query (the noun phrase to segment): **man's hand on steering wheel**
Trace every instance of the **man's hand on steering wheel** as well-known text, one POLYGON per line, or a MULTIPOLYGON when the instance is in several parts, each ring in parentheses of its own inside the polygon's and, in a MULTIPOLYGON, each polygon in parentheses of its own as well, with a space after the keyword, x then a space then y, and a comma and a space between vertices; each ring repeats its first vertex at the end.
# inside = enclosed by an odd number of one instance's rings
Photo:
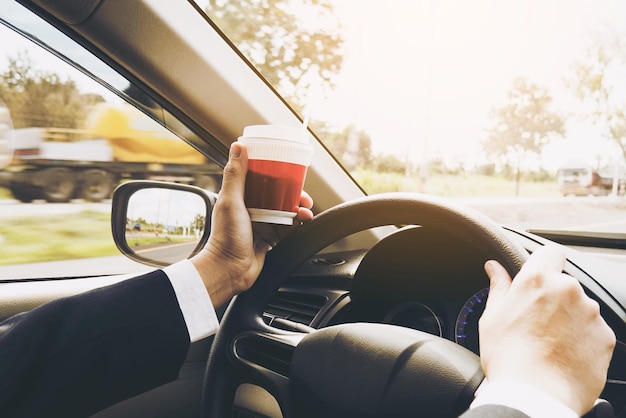
POLYGON ((614 333, 600 315, 599 305, 585 294, 579 282, 574 278, 563 273, 566 258, 556 246, 547 246, 539 249, 533 253, 513 280, 502 266, 493 260, 486 263, 485 268, 492 284, 485 311, 479 322, 481 362, 487 379, 492 383, 502 380, 512 380, 530 385, 543 391, 566 405, 580 416, 591 408, 605 385, 608 367, 616 341, 614 333))

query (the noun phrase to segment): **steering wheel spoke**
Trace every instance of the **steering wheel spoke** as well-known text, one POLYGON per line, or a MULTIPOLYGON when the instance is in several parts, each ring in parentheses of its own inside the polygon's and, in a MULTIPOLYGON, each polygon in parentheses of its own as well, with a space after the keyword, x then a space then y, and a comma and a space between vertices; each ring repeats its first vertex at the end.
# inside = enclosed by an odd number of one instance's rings
POLYGON ((288 402, 289 379, 292 359, 296 347, 306 334, 295 333, 287 334, 278 334, 256 331, 247 331, 241 333, 234 338, 231 350, 231 354, 234 360, 240 363, 242 367, 248 370, 251 376, 250 380, 265 388, 278 399, 279 404, 284 407, 288 402))

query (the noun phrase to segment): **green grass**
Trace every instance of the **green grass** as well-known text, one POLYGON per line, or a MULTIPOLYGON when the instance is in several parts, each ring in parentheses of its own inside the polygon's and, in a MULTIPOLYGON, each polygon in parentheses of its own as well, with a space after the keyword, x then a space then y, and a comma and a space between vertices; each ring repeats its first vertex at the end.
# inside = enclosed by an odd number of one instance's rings
POLYGON ((0 243, 0 265, 5 265, 48 261, 118 255, 119 251, 112 240, 109 214, 90 211, 85 211, 77 214, 47 215, 32 217, 21 217, 13 218, 0 224, 0 235, 2 239, 0 243))
MULTIPOLYGON (((354 177, 364 188, 368 194, 373 194, 394 191, 421 192, 447 197, 511 197, 516 195, 516 186, 514 181, 495 176, 475 175, 431 175, 424 184, 417 178, 408 178, 401 174, 391 173, 380 173, 369 170, 361 170, 354 173, 354 177)), ((519 196, 530 197, 541 197, 558 196, 559 192, 556 181, 536 182, 521 181, 519 191, 519 196)))
POLYGON ((175 236, 170 235, 166 236, 162 236, 158 237, 150 236, 146 236, 133 238, 129 237, 127 240, 129 247, 148 247, 161 245, 166 244, 171 244, 187 242, 192 241, 196 241, 196 237, 189 237, 175 236))
POLYGON ((0 200, 5 199, 13 199, 13 196, 9 189, 1 187, 0 188, 0 200))
MULTIPOLYGON (((117 255, 120 254, 113 241, 110 230, 110 214, 85 211, 77 214, 53 215, 46 215, 35 217, 18 217, 0 221, 0 265, 16 264, 117 255)), ((501 178, 489 176, 468 176, 432 175, 423 187, 417 179, 410 179, 400 174, 384 173, 363 170, 355 173, 355 177, 370 195, 387 191, 403 191, 422 192, 449 197, 515 197, 515 182, 501 178)), ((546 182, 521 182, 519 196, 530 197, 559 196, 556 181, 546 182)), ((161 243, 180 242, 177 237, 159 237, 160 241, 155 237, 146 236, 143 240, 130 243, 135 248, 161 243)), ((10 193, 5 189, 0 188, 0 199, 10 198, 10 193)))

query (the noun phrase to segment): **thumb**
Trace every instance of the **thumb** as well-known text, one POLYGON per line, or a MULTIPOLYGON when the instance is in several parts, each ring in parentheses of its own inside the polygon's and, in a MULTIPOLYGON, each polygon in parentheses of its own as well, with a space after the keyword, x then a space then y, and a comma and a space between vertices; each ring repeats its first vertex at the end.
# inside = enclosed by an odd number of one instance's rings
POLYGON ((231 145, 229 155, 229 159, 224 169, 221 192, 220 190, 220 198, 237 197, 242 200, 244 194, 245 186, 245 181, 247 170, 248 160, 247 155, 247 151, 244 145, 238 142, 233 142, 231 145))
POLYGON ((487 307, 490 303, 494 304, 506 294, 511 286, 512 280, 506 269, 501 264, 494 260, 488 260, 484 266, 485 270, 490 280, 490 285, 489 296, 487 300, 487 307))

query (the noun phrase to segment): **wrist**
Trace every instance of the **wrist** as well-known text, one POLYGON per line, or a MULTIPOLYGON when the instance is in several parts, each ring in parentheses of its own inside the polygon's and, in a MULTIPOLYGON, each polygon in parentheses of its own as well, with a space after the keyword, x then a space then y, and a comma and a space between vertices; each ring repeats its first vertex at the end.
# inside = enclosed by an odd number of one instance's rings
MULTIPOLYGON (((537 368, 527 365, 521 369, 517 367, 507 369, 509 373, 493 373, 489 374, 489 382, 504 382, 506 386, 511 386, 513 381, 518 386, 528 388, 527 392, 541 393, 545 395, 543 398, 547 397, 562 405, 576 414, 576 416, 582 416, 590 407, 594 403, 591 399, 591 405, 587 408, 586 401, 586 397, 580 395, 586 393, 578 388, 579 382, 577 382, 575 377, 568 378, 562 375, 559 370, 554 370, 549 364, 543 363, 543 367, 537 368)), ((520 365, 525 363, 521 361, 520 365)))
POLYGON ((476 397, 469 408, 475 408, 484 405, 500 405, 509 407, 517 410, 527 415, 532 418, 550 418, 554 417, 567 418, 577 418, 581 415, 569 407, 560 400, 549 393, 534 385, 514 379, 503 378, 498 380, 490 381, 485 380, 477 392, 476 397))
POLYGON ((239 292, 234 286, 235 281, 231 277, 233 270, 228 268, 227 263, 222 262, 223 258, 216 254, 209 248, 205 247, 201 252, 196 255, 190 260, 198 272, 214 306, 217 307, 221 306, 228 301, 239 292))
POLYGON ((542 348, 542 340, 525 340, 518 338, 513 340, 510 344, 498 346, 493 345, 482 354, 481 361, 485 374, 490 382, 515 382, 540 392, 563 405, 579 416, 583 415, 593 404, 599 393, 591 396, 585 387, 584 378, 572 374, 566 375, 567 368, 562 366, 562 360, 555 356, 553 351, 547 350, 540 350, 532 356, 525 347, 533 345, 542 348), (497 356, 495 352, 489 350, 496 350, 507 353, 507 357, 497 356))

